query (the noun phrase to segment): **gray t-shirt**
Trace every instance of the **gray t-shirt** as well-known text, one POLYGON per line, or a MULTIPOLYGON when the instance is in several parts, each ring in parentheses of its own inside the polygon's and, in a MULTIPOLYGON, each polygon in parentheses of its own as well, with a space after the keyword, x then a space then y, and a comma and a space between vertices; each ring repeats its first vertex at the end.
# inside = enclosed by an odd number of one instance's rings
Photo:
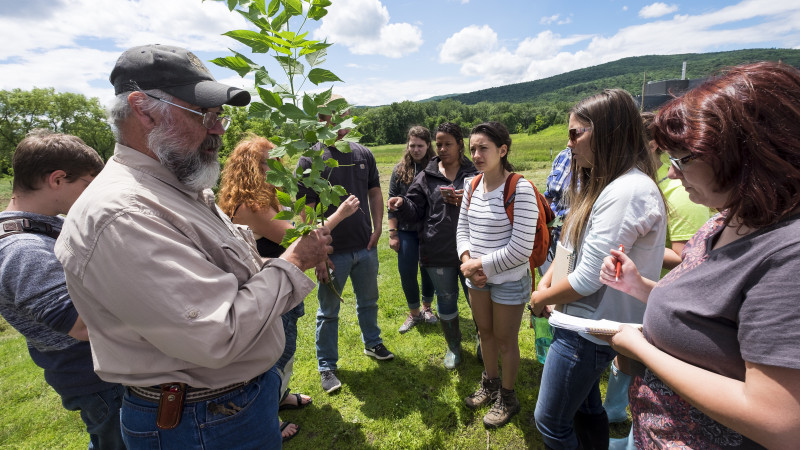
POLYGON ((650 293, 644 320, 644 331, 649 341, 662 350, 689 363, 738 380, 745 380, 745 361, 759 364, 800 369, 800 310, 797 303, 800 284, 800 216, 796 216, 771 227, 752 233, 718 249, 710 250, 713 240, 721 229, 722 215, 716 215, 686 244, 683 263, 663 278, 650 293))
MULTIPOLYGON (((800 309, 797 301, 800 265, 800 216, 796 216, 741 238, 718 249, 710 250, 716 237, 722 230, 723 215, 719 214, 709 220, 685 246, 682 263, 662 279, 651 292, 644 317, 644 333, 649 342, 674 357, 710 371, 741 381, 745 379, 745 362, 796 369, 800 369, 800 309)), ((690 448, 727 448, 746 449, 763 447, 715 421, 683 400, 647 370, 644 379, 635 379, 632 387, 631 408, 638 420, 633 429, 637 445, 643 445, 643 441, 680 441, 690 448)))

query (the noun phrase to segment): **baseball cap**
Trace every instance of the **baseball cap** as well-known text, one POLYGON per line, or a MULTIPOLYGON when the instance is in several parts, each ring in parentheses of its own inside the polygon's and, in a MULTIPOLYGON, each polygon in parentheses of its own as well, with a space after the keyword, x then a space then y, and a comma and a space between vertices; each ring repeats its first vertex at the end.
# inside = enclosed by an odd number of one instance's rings
POLYGON ((132 47, 125 51, 118 59, 112 71, 109 79, 115 89, 115 94, 140 90, 159 89, 190 104, 205 108, 228 104, 234 106, 244 106, 249 103, 251 97, 248 91, 217 82, 210 72, 198 57, 188 50, 178 47, 156 44, 132 47))

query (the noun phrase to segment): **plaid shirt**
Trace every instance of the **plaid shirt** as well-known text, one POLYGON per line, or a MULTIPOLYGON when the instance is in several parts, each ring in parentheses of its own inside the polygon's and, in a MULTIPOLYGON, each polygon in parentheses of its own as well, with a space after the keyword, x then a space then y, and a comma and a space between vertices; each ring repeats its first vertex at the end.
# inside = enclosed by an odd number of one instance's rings
POLYGON ((569 183, 570 177, 571 149, 568 147, 558 154, 553 162, 551 171, 546 180, 546 189, 543 195, 551 201, 551 208, 556 216, 563 219, 569 208, 563 203, 564 199, 564 195, 569 183))

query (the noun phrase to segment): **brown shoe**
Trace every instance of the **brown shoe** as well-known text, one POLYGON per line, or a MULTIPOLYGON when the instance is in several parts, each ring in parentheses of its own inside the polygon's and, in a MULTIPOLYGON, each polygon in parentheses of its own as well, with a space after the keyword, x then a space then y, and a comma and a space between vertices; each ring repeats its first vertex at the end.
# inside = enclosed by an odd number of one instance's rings
POLYGON ((483 421, 486 428, 497 428, 502 426, 509 422, 512 417, 520 411, 520 405, 514 390, 508 390, 501 387, 499 392, 496 396, 495 402, 490 410, 484 417, 483 421))
POLYGON ((490 379, 487 376, 485 370, 482 374, 481 387, 476 391, 465 399, 466 406, 472 409, 476 409, 492 402, 499 391, 501 387, 501 381, 499 377, 490 379))

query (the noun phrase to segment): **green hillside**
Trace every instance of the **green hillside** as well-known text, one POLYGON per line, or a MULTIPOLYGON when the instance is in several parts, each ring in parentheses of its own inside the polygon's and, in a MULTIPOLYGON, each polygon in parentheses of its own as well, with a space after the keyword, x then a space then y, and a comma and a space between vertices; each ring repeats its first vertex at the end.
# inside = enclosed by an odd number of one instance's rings
POLYGON ((800 50, 784 49, 749 49, 743 50, 699 54, 695 53, 674 55, 654 55, 631 57, 538 80, 491 88, 447 97, 465 104, 474 104, 482 101, 519 103, 526 102, 537 104, 559 102, 574 102, 605 88, 623 88, 635 95, 641 92, 643 75, 646 71, 648 81, 671 79, 679 79, 681 75, 682 63, 687 62, 686 78, 704 78, 723 67, 763 60, 781 60, 796 67, 800 67, 800 50))

